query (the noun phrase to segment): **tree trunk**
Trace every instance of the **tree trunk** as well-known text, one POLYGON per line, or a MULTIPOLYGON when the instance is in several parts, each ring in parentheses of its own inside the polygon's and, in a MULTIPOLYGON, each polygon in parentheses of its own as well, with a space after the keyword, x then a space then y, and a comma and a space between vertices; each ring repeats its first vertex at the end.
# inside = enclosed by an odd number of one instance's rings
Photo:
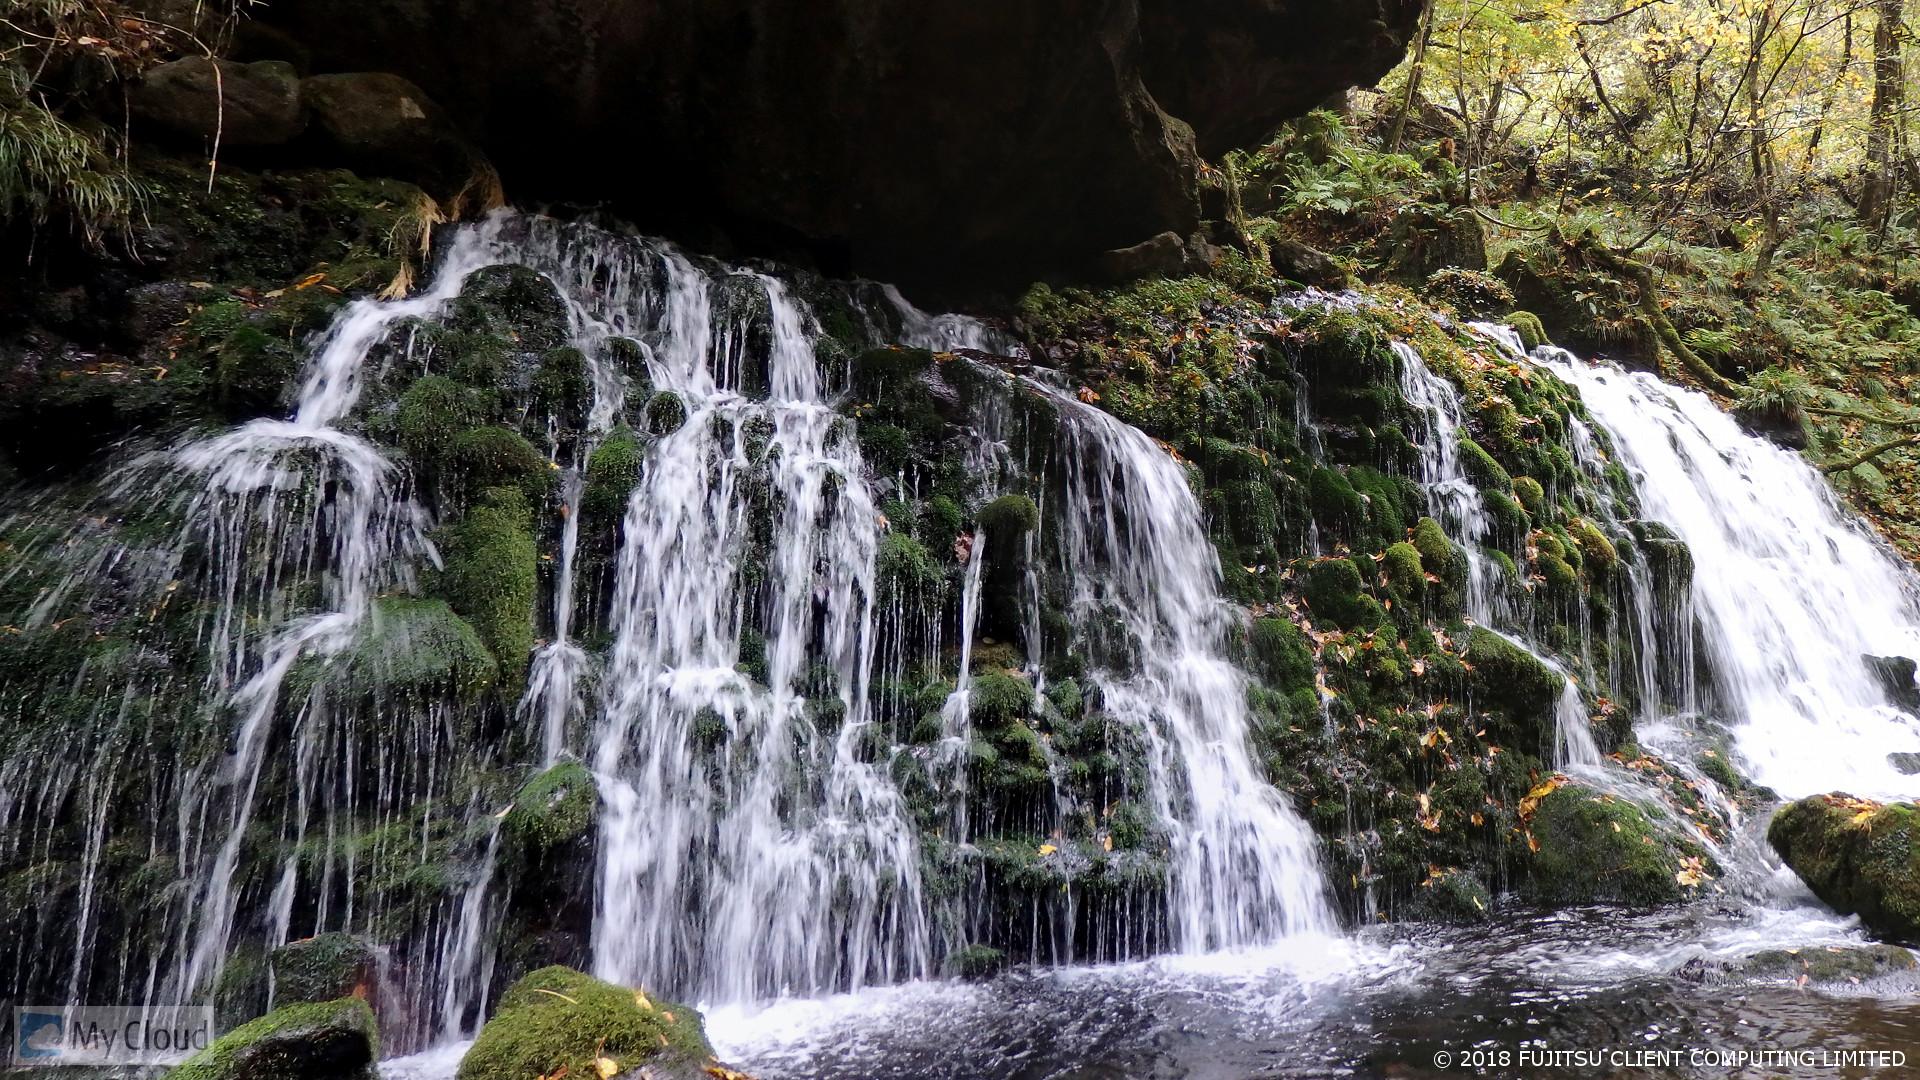
POLYGON ((1877 17, 1874 38, 1874 91, 1871 106, 1866 170, 1858 210, 1863 224, 1883 236, 1889 222, 1896 189, 1897 175, 1893 158, 1894 128, 1901 110, 1903 94, 1903 68, 1900 35, 1903 0, 1874 0, 1877 17))

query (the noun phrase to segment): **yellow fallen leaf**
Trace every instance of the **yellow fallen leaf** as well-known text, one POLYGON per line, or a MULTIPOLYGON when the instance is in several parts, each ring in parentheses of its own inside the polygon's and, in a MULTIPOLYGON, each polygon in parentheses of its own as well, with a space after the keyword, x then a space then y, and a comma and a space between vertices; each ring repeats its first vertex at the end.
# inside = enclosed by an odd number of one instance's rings
POLYGON ((1038 854, 1043 857, 1056 853, 1058 849, 1056 845, 1050 844, 1041 844, 1038 849, 1038 854))
POLYGON ((595 1070, 601 1080, 611 1080, 619 1071, 619 1066, 616 1061, 601 1055, 594 1060, 595 1070))
POLYGON ((637 990, 633 992, 636 1006, 647 1011, 653 1011, 653 1006, 646 994, 637 990))

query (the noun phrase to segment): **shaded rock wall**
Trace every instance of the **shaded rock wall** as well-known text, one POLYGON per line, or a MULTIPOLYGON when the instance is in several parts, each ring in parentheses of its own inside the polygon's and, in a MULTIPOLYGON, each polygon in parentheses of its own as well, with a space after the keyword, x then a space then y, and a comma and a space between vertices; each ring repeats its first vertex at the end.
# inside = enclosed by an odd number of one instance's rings
POLYGON ((337 0, 269 7, 264 13, 311 52, 313 70, 392 70, 413 79, 453 112, 502 167, 515 200, 608 201, 641 224, 685 233, 691 224, 717 222, 752 246, 805 248, 829 267, 918 284, 1017 283, 1045 270, 1081 268, 1095 252, 1136 243, 1168 229, 1187 235, 1202 217, 1196 156, 1249 142, 1343 88, 1375 79, 1400 59, 1418 13, 1413 0, 1206 0, 1198 5, 1167 0, 985 0, 964 4, 881 4, 866 0, 777 5, 754 0, 404 0, 398 3, 337 0))

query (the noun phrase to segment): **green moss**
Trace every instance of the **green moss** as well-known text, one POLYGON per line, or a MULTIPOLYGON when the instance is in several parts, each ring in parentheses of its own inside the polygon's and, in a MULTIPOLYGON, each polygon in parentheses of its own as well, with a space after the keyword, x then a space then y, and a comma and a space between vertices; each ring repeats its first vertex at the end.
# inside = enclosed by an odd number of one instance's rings
POLYGON ((1367 519, 1367 504, 1345 476, 1334 470, 1326 468, 1315 468, 1308 480, 1308 504, 1314 520, 1323 527, 1343 537, 1355 538, 1364 530, 1367 519))
POLYGON ((1024 716, 1029 712, 1034 700, 1034 688, 1022 678, 1003 672, 990 672, 975 679, 972 684, 970 703, 970 715, 975 727, 992 728, 1007 724, 1024 716))
POLYGON ((1544 345, 1552 343, 1539 317, 1528 311, 1514 311, 1506 317, 1506 323, 1517 332, 1526 350, 1530 353, 1544 345))
POLYGON ((1552 905, 1611 903, 1646 906, 1682 899, 1683 887, 1676 876, 1686 869, 1685 858, 1704 858, 1699 849, 1678 842, 1655 827, 1640 806, 1571 782, 1546 795, 1535 808, 1528 829, 1537 846, 1522 893, 1534 902, 1552 905))
POLYGON ((884 598, 914 596, 936 599, 942 594, 946 580, 946 572, 921 542, 899 531, 889 531, 880 538, 876 560, 876 569, 881 594, 884 598))
POLYGON ((364 997, 376 975, 376 958, 372 943, 357 935, 332 931, 286 945, 273 951, 270 957, 275 1001, 283 1004, 329 1002, 350 997, 364 997))
POLYGON ((249 415, 273 410, 285 401, 290 387, 300 368, 300 352, 289 335, 270 333, 262 326, 249 322, 237 327, 216 347, 214 371, 223 406, 233 413, 249 415))
POLYGON ((1515 717, 1530 718, 1550 725, 1553 706, 1563 690, 1565 679, 1526 651, 1490 630, 1475 626, 1469 633, 1464 657, 1472 666, 1470 688, 1480 708, 1501 709, 1515 717))
POLYGON ((630 428, 620 427, 612 432, 594 449, 586 464, 580 507, 583 526, 590 523, 595 529, 609 529, 623 517, 632 492, 638 484, 644 460, 644 449, 638 437, 630 428))
POLYGON ((1403 603, 1417 602, 1425 592, 1425 569, 1420 551, 1414 544, 1402 541, 1389 546, 1384 554, 1382 568, 1388 580, 1388 586, 1395 599, 1403 603))
POLYGON ((1873 804, 1836 794, 1804 798, 1777 811, 1769 825, 1768 842, 1819 898, 1841 913, 1859 915, 1863 926, 1898 942, 1920 942, 1920 807, 1907 803, 1873 804))
POLYGON ((1418 920, 1454 925, 1472 925, 1486 922, 1491 918, 1493 899, 1486 885, 1470 872, 1457 868, 1448 868, 1425 878, 1414 892, 1407 914, 1418 920))
POLYGON ((1253 671, 1270 687, 1283 691, 1313 686, 1316 669, 1313 651, 1303 632, 1289 620, 1275 618, 1255 619, 1248 632, 1253 671))
POLYGON ((976 515, 977 523, 998 540, 1020 536, 1038 527, 1040 518, 1038 508, 1032 499, 1024 495, 1012 494, 1000 496, 987 504, 976 515))
POLYGON ((1514 483, 1506 469, 1502 466, 1478 443, 1471 439, 1463 438, 1459 440, 1461 464, 1468 477, 1486 492, 1504 494, 1510 492, 1514 483))
POLYGON ((538 589, 538 549, 532 531, 531 514, 524 495, 515 488, 491 488, 461 522, 444 531, 442 589, 451 606, 471 623, 498 663, 503 682, 510 688, 517 688, 523 680, 534 640, 533 611, 538 589))
POLYGON ((575 348, 563 347, 547 351, 541 358, 533 380, 533 398, 535 406, 566 421, 583 422, 592 400, 592 389, 585 356, 575 348))
POLYGON ((1561 557, 1543 552, 1535 561, 1535 565, 1545 584, 1550 595, 1564 600, 1578 594, 1580 589, 1580 577, 1571 564, 1561 557))
POLYGON ((229 1032, 167 1074, 170 1080, 349 1080, 377 1080, 378 1037, 374 1016, 367 1002, 356 997, 332 1001, 288 1005, 229 1032))
POLYGON ((1513 478, 1513 490, 1523 507, 1536 518, 1541 516, 1546 506, 1546 497, 1544 489, 1538 480, 1523 476, 1513 478))
POLYGON ((488 489, 512 487, 523 493, 528 501, 536 503, 544 499, 552 486, 553 468, 544 456, 517 432, 499 426, 483 426, 470 429, 455 437, 449 449, 447 461, 448 479, 464 501, 488 489))
POLYGON ((495 397, 492 393, 464 385, 443 376, 429 375, 415 381, 400 398, 394 422, 396 443, 415 461, 433 469, 445 468, 457 436, 491 420, 494 411, 495 397))
POLYGON ((1426 571, 1434 574, 1444 582, 1456 587, 1464 582, 1467 568, 1464 554, 1454 545, 1438 522, 1431 518, 1421 518, 1414 528, 1412 542, 1426 571))
POLYGON ((1362 593, 1363 584, 1358 568, 1349 559, 1323 559, 1312 564, 1306 572, 1303 593, 1308 605, 1315 617, 1345 629, 1368 629, 1378 626, 1382 620, 1383 613, 1378 602, 1362 593))
POLYGON ((643 992, 618 987, 565 967, 553 966, 529 973, 506 991, 493 1018, 488 1021, 458 1067, 457 1080, 520 1080, 563 1073, 576 1077, 596 1076, 595 1057, 611 1059, 620 1072, 630 1072, 652 1062, 701 1068, 713 1057, 699 1013, 688 1006, 654 1000, 643 992))
POLYGON ((1589 520, 1581 518, 1569 523, 1567 530, 1581 554, 1584 567, 1591 572, 1607 572, 1619 563, 1619 555, 1612 541, 1589 520))
POLYGON ((1488 490, 1483 493, 1485 505, 1493 522, 1495 539, 1504 544, 1514 544, 1531 530, 1533 522, 1520 502, 1511 496, 1498 491, 1488 490))
POLYGON ((592 773, 582 764, 570 761, 556 764, 537 774, 520 787, 502 824, 505 835, 523 852, 538 854, 589 836, 596 822, 597 788, 592 773))
POLYGON ((1000 949, 981 944, 970 944, 954 951, 947 958, 946 966, 949 973, 970 981, 985 980, 997 974, 1006 967, 1006 954, 1000 949))
POLYGON ((648 401, 644 409, 643 424, 647 432, 656 436, 669 435, 677 431, 685 424, 688 414, 686 404, 679 394, 670 390, 662 390, 655 393, 648 401))
POLYGON ((441 600, 404 597, 382 597, 375 601, 369 623, 350 649, 333 659, 329 673, 333 684, 355 695, 391 701, 408 695, 424 700, 450 692, 460 700, 475 700, 494 684, 497 674, 496 660, 474 628, 441 600))

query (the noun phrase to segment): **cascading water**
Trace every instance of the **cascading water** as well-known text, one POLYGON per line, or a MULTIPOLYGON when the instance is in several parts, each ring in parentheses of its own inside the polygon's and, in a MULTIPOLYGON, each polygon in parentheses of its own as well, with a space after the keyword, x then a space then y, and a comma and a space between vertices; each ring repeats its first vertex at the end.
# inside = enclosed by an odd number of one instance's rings
POLYGON ((1870 655, 1920 655, 1920 593, 1911 570, 1841 507, 1834 493, 1805 459, 1745 432, 1705 395, 1552 351, 1541 354, 1548 367, 1579 390, 1589 410, 1609 431, 1639 491, 1647 517, 1669 526, 1693 551, 1695 604, 1699 633, 1742 762, 1756 779, 1790 798, 1840 789, 1868 796, 1913 797, 1920 783, 1888 763, 1888 753, 1920 748, 1920 722, 1894 705, 1867 662, 1870 655))
POLYGON ((1407 400, 1423 417, 1426 429, 1420 441, 1421 479, 1431 512, 1464 551, 1467 565, 1466 610, 1469 617, 1534 656, 1566 680, 1556 706, 1554 760, 1561 768, 1596 769, 1603 760, 1591 733, 1587 710, 1577 686, 1560 664, 1512 630, 1513 611, 1498 567, 1483 550, 1493 531, 1493 521, 1478 486, 1468 474, 1461 458, 1460 433, 1466 426, 1459 394, 1452 384, 1433 371, 1413 346, 1396 340, 1392 347, 1399 361, 1400 384, 1407 400))
POLYGON ((1064 494, 1055 515, 1064 573, 1073 584, 1072 609, 1086 623, 1110 619, 1122 626, 1131 656, 1114 660, 1095 677, 1109 712, 1143 733, 1148 744, 1151 793, 1158 818, 1170 832, 1169 918, 1177 947, 1190 952, 1264 944, 1295 934, 1330 932, 1335 927, 1311 833, 1257 767, 1251 753, 1245 677, 1224 657, 1224 639, 1235 615, 1219 593, 1219 566, 1181 466, 1144 434, 1066 395, 1037 383, 1059 407, 1064 494))

